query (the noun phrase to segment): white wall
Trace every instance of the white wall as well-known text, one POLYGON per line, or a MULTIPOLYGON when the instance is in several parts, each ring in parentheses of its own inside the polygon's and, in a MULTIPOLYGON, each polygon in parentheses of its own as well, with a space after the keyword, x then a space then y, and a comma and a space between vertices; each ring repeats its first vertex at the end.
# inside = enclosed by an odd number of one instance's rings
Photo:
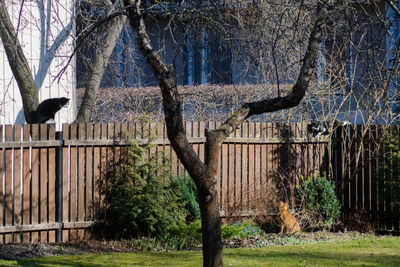
MULTIPOLYGON (((41 1, 25 1, 22 10, 20 18, 18 18, 21 8, 22 1, 8 0, 4 0, 6 4, 8 12, 16 30, 19 20, 18 34, 18 38, 28 61, 35 81, 39 88, 39 101, 55 97, 66 97, 70 98, 70 105, 56 114, 57 129, 60 129, 62 123, 71 122, 75 119, 76 114, 75 105, 75 80, 74 59, 62 75, 58 79, 56 77, 67 63, 70 55, 73 50, 73 43, 74 25, 72 20, 73 12, 73 0, 43 0, 43 5, 43 6, 38 5, 41 1)), ((0 124, 20 124, 25 123, 22 108, 22 101, 17 84, 10 69, 3 45, 0 39, 0 124)))

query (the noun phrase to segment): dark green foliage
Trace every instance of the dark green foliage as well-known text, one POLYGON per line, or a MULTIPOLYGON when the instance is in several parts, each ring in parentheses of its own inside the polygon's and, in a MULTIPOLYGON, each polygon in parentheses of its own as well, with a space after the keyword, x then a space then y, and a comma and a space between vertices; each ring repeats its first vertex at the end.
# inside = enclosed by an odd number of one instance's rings
POLYGON ((190 222, 200 218, 200 211, 199 204, 197 198, 197 190, 194 182, 191 178, 191 177, 187 175, 182 175, 184 176, 180 176, 172 178, 171 178, 173 182, 175 187, 180 188, 181 192, 182 192, 180 197, 181 199, 185 204, 185 208, 188 212, 187 221, 190 222))
POLYGON ((378 184, 379 192, 380 196, 385 196, 385 194, 390 194, 391 200, 391 209, 394 211, 400 211, 400 142, 399 129, 393 127, 391 134, 387 135, 384 140, 382 153, 381 155, 379 169, 378 184))
POLYGON ((253 235, 260 235, 264 232, 263 231, 259 226, 254 226, 252 222, 253 221, 247 221, 243 222, 236 222, 230 225, 223 225, 221 228, 221 234, 223 239, 238 238, 248 238, 253 235))
POLYGON ((171 227, 184 221, 185 213, 178 188, 174 187, 170 180, 170 166, 165 159, 161 159, 159 154, 149 153, 152 144, 139 146, 136 142, 131 142, 128 151, 127 157, 118 165, 114 169, 109 178, 108 185, 108 200, 109 208, 107 214, 107 220, 110 232, 115 233, 114 237, 123 237, 128 238, 140 236, 152 236, 161 235, 169 231, 171 227))
POLYGON ((301 186, 297 186, 297 194, 299 199, 304 202, 306 211, 310 214, 312 222, 311 225, 313 227, 321 227, 326 229, 330 229, 334 224, 340 215, 340 211, 341 207, 336 195, 335 190, 335 185, 328 180, 324 177, 320 177, 314 178, 311 175, 307 180, 303 180, 301 186))
MULTIPOLYGON (((181 243, 180 247, 187 247, 202 243, 201 242, 202 235, 201 230, 201 220, 196 220, 189 224, 181 224, 173 227, 169 233, 168 238, 170 241, 172 236, 175 240, 185 241, 185 244, 181 243)), ((223 239, 239 238, 244 239, 251 237, 253 235, 261 235, 263 232, 260 227, 256 226, 255 227, 251 221, 247 221, 243 222, 236 222, 232 224, 223 224, 221 227, 221 234, 223 239)))

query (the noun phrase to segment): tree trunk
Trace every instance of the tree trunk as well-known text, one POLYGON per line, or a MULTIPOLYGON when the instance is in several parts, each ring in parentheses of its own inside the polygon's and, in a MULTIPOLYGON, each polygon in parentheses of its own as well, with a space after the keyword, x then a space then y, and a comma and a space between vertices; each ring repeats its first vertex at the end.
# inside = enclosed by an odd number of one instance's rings
POLYGON ((118 16, 110 21, 108 24, 108 30, 104 38, 104 42, 101 42, 97 51, 95 61, 92 66, 90 75, 85 87, 85 91, 78 113, 76 118, 76 122, 89 122, 92 116, 93 111, 95 107, 95 103, 97 95, 98 90, 104 73, 108 63, 109 57, 111 56, 120 34, 125 24, 126 16, 118 16))
POLYGON ((5 5, 5 1, 0 1, 0 35, 9 63, 11 69, 19 87, 22 99, 25 118, 29 124, 32 120, 32 112, 35 111, 39 103, 38 94, 38 89, 35 83, 27 60, 24 54, 21 46, 15 33, 15 30, 12 24, 5 5))

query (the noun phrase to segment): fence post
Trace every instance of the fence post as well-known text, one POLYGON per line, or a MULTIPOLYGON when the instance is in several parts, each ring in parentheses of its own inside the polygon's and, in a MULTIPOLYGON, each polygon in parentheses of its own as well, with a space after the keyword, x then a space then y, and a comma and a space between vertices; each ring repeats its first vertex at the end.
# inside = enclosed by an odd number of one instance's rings
POLYGON ((56 236, 56 242, 61 242, 62 240, 62 178, 63 156, 62 149, 64 144, 64 140, 62 138, 62 132, 58 131, 57 133, 56 131, 56 140, 60 140, 60 144, 56 149, 56 220, 59 224, 59 228, 57 229, 56 236))

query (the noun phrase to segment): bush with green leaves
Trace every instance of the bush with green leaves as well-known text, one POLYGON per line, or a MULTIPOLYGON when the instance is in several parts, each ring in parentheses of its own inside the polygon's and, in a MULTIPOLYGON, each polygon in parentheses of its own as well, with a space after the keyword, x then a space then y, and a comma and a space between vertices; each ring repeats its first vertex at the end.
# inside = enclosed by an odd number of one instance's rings
POLYGON ((337 198, 335 191, 335 185, 324 176, 315 178, 311 176, 307 179, 302 179, 302 182, 300 186, 297 186, 297 194, 298 198, 304 205, 305 209, 309 215, 311 220, 310 225, 311 227, 327 229, 331 229, 336 222, 340 215, 341 206, 337 198))
POLYGON ((382 197, 390 193, 391 203, 391 207, 392 211, 400 211, 400 147, 399 128, 392 127, 392 132, 385 137, 383 143, 383 147, 380 159, 379 170, 379 176, 377 177, 379 194, 382 197))
POLYGON ((243 239, 248 238, 255 235, 259 235, 263 234, 263 230, 258 226, 254 225, 254 223, 250 220, 246 220, 248 221, 240 222, 236 222, 230 225, 224 224, 221 228, 221 234, 223 239, 237 238, 241 238, 243 239))
POLYGON ((201 219, 199 204, 197 198, 197 190, 194 182, 190 176, 186 175, 181 175, 183 176, 172 177, 171 179, 176 188, 177 187, 180 188, 181 192, 181 196, 180 194, 181 199, 185 204, 185 209, 187 210, 188 214, 187 218, 187 222, 191 222, 197 219, 201 219))
POLYGON ((118 238, 130 238, 140 236, 145 236, 149 237, 153 236, 162 235, 169 231, 173 226, 178 225, 183 222, 186 215, 184 207, 184 202, 180 200, 181 191, 171 181, 170 165, 166 159, 160 154, 150 153, 152 146, 151 141, 148 144, 140 145, 135 142, 130 142, 126 157, 118 164, 113 169, 107 183, 107 194, 108 206, 107 217, 108 229, 118 238))
MULTIPOLYGON (((222 239, 226 240, 233 238, 238 238, 245 239, 255 235, 260 235, 264 232, 259 226, 255 226, 252 221, 245 221, 243 222, 236 222, 232 224, 223 224, 221 227, 221 233, 222 239)), ((182 247, 186 247, 198 244, 200 244, 202 236, 201 227, 201 220, 196 220, 189 224, 181 224, 173 227, 169 233, 169 234, 177 239, 186 241, 185 246, 181 245, 182 247)))

